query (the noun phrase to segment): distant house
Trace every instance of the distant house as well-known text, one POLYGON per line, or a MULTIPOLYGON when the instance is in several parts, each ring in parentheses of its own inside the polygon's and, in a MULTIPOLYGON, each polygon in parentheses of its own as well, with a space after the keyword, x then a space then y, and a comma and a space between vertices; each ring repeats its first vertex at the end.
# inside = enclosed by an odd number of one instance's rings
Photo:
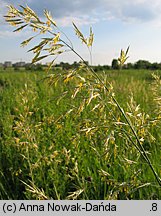
POLYGON ((14 64, 16 67, 23 67, 27 64, 24 62, 18 62, 14 64))
POLYGON ((12 62, 10 61, 6 61, 5 63, 4 61, 4 66, 5 68, 12 67, 12 62))

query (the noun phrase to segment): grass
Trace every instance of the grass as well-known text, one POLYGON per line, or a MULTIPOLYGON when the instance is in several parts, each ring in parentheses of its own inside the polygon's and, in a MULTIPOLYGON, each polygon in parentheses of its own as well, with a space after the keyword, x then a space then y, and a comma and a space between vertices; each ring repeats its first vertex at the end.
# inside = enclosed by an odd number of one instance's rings
MULTIPOLYGON (((84 82, 74 78, 71 82, 64 78, 64 82, 56 82, 50 85, 54 81, 51 79, 44 79, 47 75, 42 72, 21 72, 1 71, 0 76, 0 143, 1 147, 0 156, 1 160, 0 183, 0 199, 7 199, 116 199, 161 199, 161 189, 157 183, 150 169, 132 143, 135 141, 127 125, 124 125, 124 120, 110 99, 111 89, 109 93, 101 94, 104 90, 96 83, 92 84, 98 89, 93 94, 100 92, 101 100, 97 97, 91 98, 90 96, 92 91, 88 92, 90 86, 86 87, 84 82), (76 91, 80 90, 75 97, 76 91), (80 87, 84 84, 84 88, 80 87)), ((144 148, 147 152, 156 171, 161 175, 161 168, 160 164, 161 154, 161 143, 159 113, 157 101, 155 101, 154 86, 155 81, 152 77, 152 72, 147 70, 124 70, 122 71, 109 71, 97 73, 107 82, 111 82, 113 86, 116 98, 124 109, 135 127, 144 148)), ((81 72, 86 79, 91 79, 88 73, 81 72)), ((156 72, 161 75, 160 71, 156 72)))

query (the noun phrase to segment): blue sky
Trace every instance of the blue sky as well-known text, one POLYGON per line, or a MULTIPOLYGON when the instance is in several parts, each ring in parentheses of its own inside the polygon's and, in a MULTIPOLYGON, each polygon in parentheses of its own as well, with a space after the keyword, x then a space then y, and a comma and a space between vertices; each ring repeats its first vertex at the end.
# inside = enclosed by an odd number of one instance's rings
MULTIPOLYGON (((87 50, 77 39, 72 28, 72 21, 74 21, 85 34, 88 35, 88 30, 91 25, 95 36, 93 50, 93 64, 111 64, 112 58, 117 58, 121 49, 126 49, 130 44, 129 62, 135 62, 140 59, 148 60, 152 62, 161 62, 161 0, 113 0, 42 0, 0 0, 0 47, 1 51, 0 58, 0 63, 9 60, 13 62, 22 61, 30 62, 33 56, 32 53, 27 53, 27 51, 30 47, 21 48, 19 44, 33 34, 29 31, 17 33, 13 33, 13 28, 4 22, 3 15, 6 15, 6 5, 12 4, 15 6, 28 4, 33 9, 41 16, 43 16, 43 10, 46 9, 50 10, 57 23, 72 40, 75 47, 82 55, 87 60, 89 60, 89 56, 87 50)), ((67 61, 72 62, 79 59, 72 54, 68 53, 57 60, 60 61, 67 61)))

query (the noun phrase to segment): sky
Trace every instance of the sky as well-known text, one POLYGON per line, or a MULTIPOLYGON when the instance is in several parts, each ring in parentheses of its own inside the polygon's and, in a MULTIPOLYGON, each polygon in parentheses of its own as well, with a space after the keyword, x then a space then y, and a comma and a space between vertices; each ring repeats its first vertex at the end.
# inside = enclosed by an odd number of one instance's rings
MULTIPOLYGON (((20 47, 20 43, 24 40, 32 36, 34 34, 29 30, 24 32, 16 33, 13 32, 14 28, 8 25, 5 21, 3 17, 7 12, 7 8, 6 5, 12 4, 17 7, 20 5, 27 5, 33 9, 43 20, 43 10, 46 9, 50 11, 58 26, 66 33, 73 43, 76 50, 82 55, 85 60, 89 61, 89 53, 85 46, 80 43, 75 34, 72 25, 73 21, 87 37, 88 35, 90 26, 92 26, 94 33, 94 42, 92 50, 92 64, 97 65, 110 65, 113 59, 118 58, 121 49, 125 50, 130 44, 129 57, 128 61, 133 63, 140 59, 152 62, 161 62, 161 0, 91 0, 23 0, 0 0, 0 62, 9 61, 15 62, 22 61, 31 62, 33 54, 26 51, 31 47, 29 46, 24 48, 20 47)), ((62 61, 71 63, 74 61, 79 61, 78 57, 69 52, 57 58, 58 63, 62 61)), ((35 44, 39 42, 36 40, 35 44)))

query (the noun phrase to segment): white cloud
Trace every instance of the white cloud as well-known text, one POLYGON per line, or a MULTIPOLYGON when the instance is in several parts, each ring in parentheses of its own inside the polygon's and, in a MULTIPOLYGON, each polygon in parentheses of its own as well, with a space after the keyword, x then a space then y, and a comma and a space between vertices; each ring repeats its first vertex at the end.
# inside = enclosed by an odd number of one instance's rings
POLYGON ((20 38, 21 40, 25 39, 31 35, 32 33, 33 35, 33 33, 31 29, 26 29, 23 31, 17 32, 13 32, 14 28, 10 26, 6 26, 8 25, 1 27, 0 30, 0 38, 4 39, 6 38, 11 39, 16 38, 20 38))
POLYGON ((0 31, 0 38, 5 38, 8 37, 6 38, 11 37, 15 36, 15 33, 12 32, 8 30, 2 30, 4 31, 0 31))
POLYGON ((113 0, 104 0, 104 6, 105 10, 102 9, 103 12, 105 17, 107 14, 107 19, 109 15, 116 19, 119 19, 123 21, 124 22, 135 22, 133 21, 139 22, 137 21, 143 22, 147 22, 152 20, 157 19, 158 15, 160 14, 160 10, 158 10, 158 5, 159 3, 161 7, 161 1, 158 1, 158 4, 152 4, 154 3, 150 0, 137 0, 133 1, 127 0, 121 1, 117 0, 111 1, 113 0))
POLYGON ((161 15, 161 0, 134 0, 136 1, 128 0, 122 0, 124 1, 118 0, 47 0, 43 1, 37 0, 5 0, 7 1, 0 0, 4 6, 5 3, 17 5, 20 4, 27 4, 33 8, 39 15, 43 15, 42 14, 43 9, 47 9, 51 11, 55 18, 61 20, 64 26, 70 21, 72 17, 79 20, 82 24, 86 24, 96 22, 100 19, 119 19, 123 22, 133 23, 134 22, 149 22, 153 21, 161 23, 160 19, 161 15))
POLYGON ((74 22, 77 26, 88 25, 93 24, 99 22, 99 19, 95 18, 92 18, 88 16, 75 17, 73 16, 70 16, 66 17, 60 18, 56 20, 59 25, 63 27, 69 26, 73 24, 71 23, 74 22))
POLYGON ((8 29, 4 30, 0 30, 0 38, 13 38, 17 37, 22 38, 27 37, 32 34, 31 33, 30 31, 25 31, 25 35, 24 32, 14 32, 11 30, 6 30, 8 29))

